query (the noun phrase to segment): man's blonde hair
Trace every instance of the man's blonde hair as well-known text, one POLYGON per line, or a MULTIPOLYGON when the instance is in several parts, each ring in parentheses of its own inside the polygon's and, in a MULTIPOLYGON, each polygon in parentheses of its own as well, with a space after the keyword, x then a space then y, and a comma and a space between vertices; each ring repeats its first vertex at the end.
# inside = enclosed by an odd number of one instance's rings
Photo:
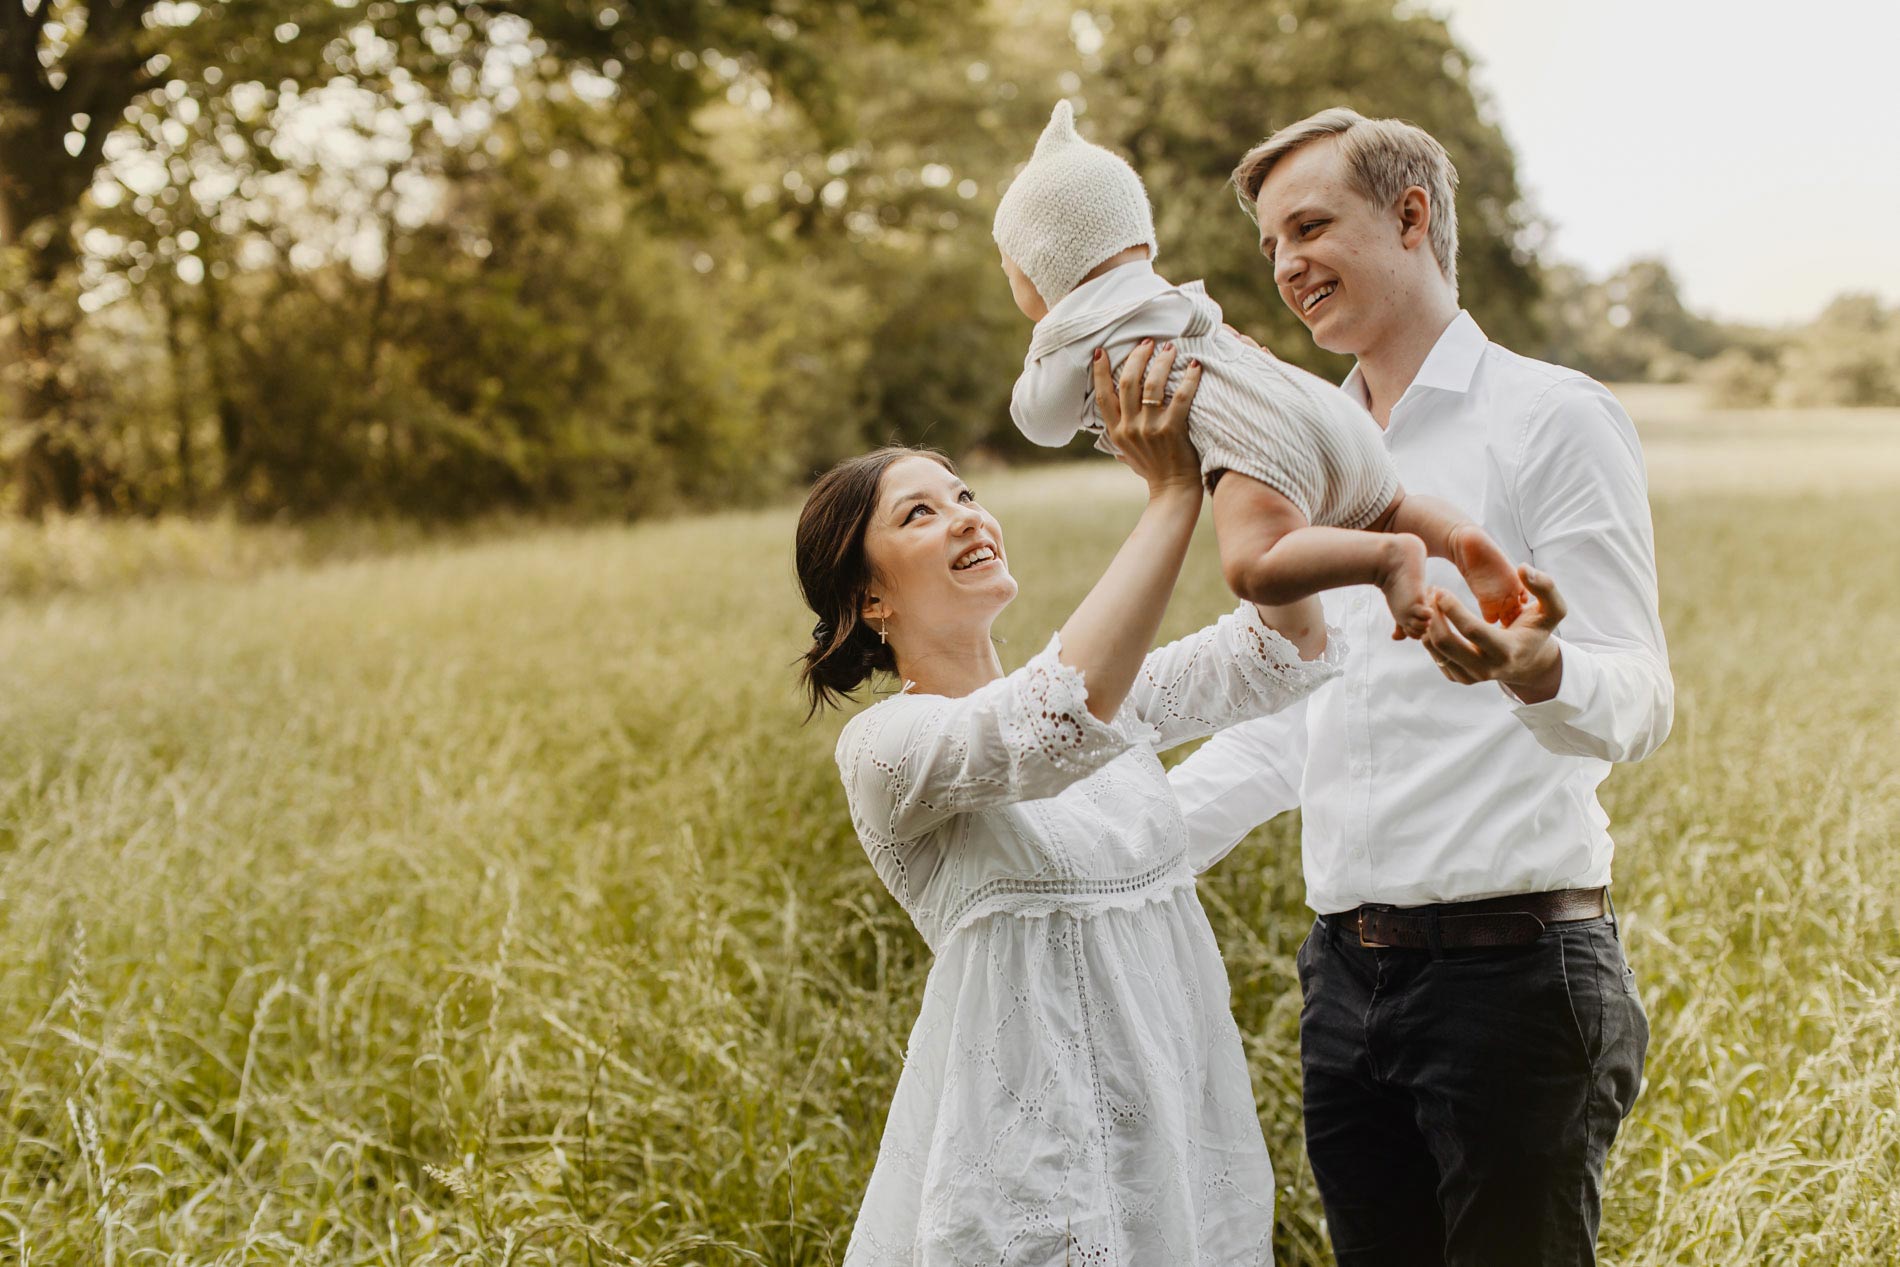
POLYGON ((1258 194, 1275 165, 1302 146, 1327 138, 1337 138, 1353 188, 1376 206, 1394 207, 1406 189, 1417 186, 1427 193, 1430 205, 1429 237, 1433 253, 1456 296, 1458 240, 1455 200, 1458 174, 1443 146, 1425 130, 1401 119, 1369 119, 1348 108, 1335 106, 1280 129, 1247 152, 1233 171, 1232 182, 1244 209, 1258 222, 1258 194))

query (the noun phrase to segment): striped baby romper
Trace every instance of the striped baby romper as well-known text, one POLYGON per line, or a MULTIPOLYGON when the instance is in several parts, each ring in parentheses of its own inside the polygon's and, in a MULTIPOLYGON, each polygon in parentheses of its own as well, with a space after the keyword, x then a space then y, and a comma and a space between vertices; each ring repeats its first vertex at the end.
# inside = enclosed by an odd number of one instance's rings
MULTIPOLYGON (((1310 524, 1357 529, 1370 525, 1391 503, 1399 489, 1396 470, 1377 424, 1366 410, 1333 384, 1250 346, 1224 327, 1221 310, 1197 280, 1132 302, 1118 310, 1089 312, 1046 331, 1039 326, 1031 357, 1053 342, 1093 338, 1124 320, 1139 307, 1174 294, 1189 300, 1192 315, 1176 340, 1179 354, 1168 387, 1172 393, 1191 358, 1202 361, 1203 377, 1190 411, 1190 435, 1201 457, 1203 476, 1210 489, 1220 473, 1233 470, 1263 482, 1297 506, 1310 524)), ((1108 451, 1092 402, 1092 389, 1085 385, 1081 413, 1086 427, 1098 435, 1097 447, 1108 451)), ((1112 347, 1117 375, 1128 350, 1112 347)))

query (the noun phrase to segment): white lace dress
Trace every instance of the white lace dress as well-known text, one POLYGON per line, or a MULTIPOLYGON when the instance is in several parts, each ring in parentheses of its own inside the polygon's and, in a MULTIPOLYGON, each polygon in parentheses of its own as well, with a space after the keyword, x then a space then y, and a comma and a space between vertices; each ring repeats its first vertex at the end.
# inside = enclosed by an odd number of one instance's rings
POLYGON ((1214 625, 1150 654, 1125 705, 1109 725, 1088 714, 1082 673, 1059 662, 1057 639, 1021 669, 962 698, 895 694, 849 721, 836 749, 855 827, 883 883, 904 907, 935 955, 869 1185, 844 1259, 848 1267, 882 1264, 1113 1264, 1124 1267, 1270 1263, 1273 1181, 1219 951, 1194 888, 1194 873, 1214 860, 1189 857, 1185 827, 1156 751, 1294 703, 1337 674, 1343 646, 1335 633, 1323 661, 1306 662, 1246 604, 1214 625))

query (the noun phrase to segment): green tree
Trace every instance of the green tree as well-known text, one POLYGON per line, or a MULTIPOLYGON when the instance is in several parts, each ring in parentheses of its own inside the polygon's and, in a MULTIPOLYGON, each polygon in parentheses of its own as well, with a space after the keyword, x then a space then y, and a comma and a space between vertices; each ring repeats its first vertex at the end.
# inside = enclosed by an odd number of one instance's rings
POLYGON ((214 83, 227 65, 258 61, 257 50, 267 50, 285 73, 311 70, 290 60, 300 52, 306 61, 346 23, 358 19, 345 7, 309 0, 273 5, 276 33, 258 23, 256 7, 222 3, 162 5, 152 0, 116 0, 89 4, 68 0, 0 0, 0 238, 10 253, 13 421, 23 504, 30 512, 49 506, 70 510, 84 501, 110 505, 112 481, 98 445, 86 443, 70 347, 78 316, 78 290, 70 273, 79 253, 72 233, 80 204, 103 160, 109 138, 131 118, 163 106, 180 70, 213 68, 214 83))
MULTIPOLYGON (((826 52, 835 42, 920 36, 942 0, 877 0, 845 7, 814 0, 605 0, 468 0, 454 4, 396 3, 390 0, 206 0, 185 5, 145 0, 0 0, 0 238, 11 251, 14 428, 23 504, 30 510, 99 501, 110 480, 82 433, 68 358, 77 312, 75 223, 116 131, 128 127, 186 128, 203 119, 213 140, 236 136, 234 164, 267 166, 280 140, 267 129, 246 139, 234 124, 306 89, 343 79, 376 94, 415 125, 431 118, 426 105, 478 95, 482 79, 498 68, 562 85, 578 71, 609 87, 602 95, 623 125, 606 134, 627 181, 664 213, 680 215, 685 191, 703 196, 703 182, 672 183, 673 172, 693 170, 700 157, 698 119, 704 105, 736 87, 755 89, 808 115, 827 135, 839 134, 826 52)), ((580 130, 561 139, 584 143, 603 135, 580 130)), ((182 196, 173 183, 165 203, 182 196)))
POLYGON ((1546 267, 1542 310, 1544 341, 1537 354, 1607 381, 1680 381, 1697 365, 1736 343, 1743 336, 1693 312, 1684 305, 1671 270, 1659 259, 1636 259, 1598 283, 1572 264, 1554 264, 1546 267))
POLYGON ((1791 341, 1783 358, 1784 375, 1783 396, 1794 405, 1900 405, 1900 314, 1887 310, 1873 294, 1851 293, 1836 297, 1810 325, 1799 331, 1791 341))
MULTIPOLYGON (((784 483, 860 446, 893 438, 1029 454, 1003 407, 1030 331, 1009 300, 988 230, 995 203, 1060 95, 1078 100, 1086 132, 1130 151, 1154 192, 1168 274, 1206 277, 1236 323, 1273 337, 1285 354, 1334 373, 1276 298, 1225 179, 1239 153, 1270 128, 1333 102, 1412 117, 1445 140, 1463 169, 1464 292, 1491 332, 1511 342, 1532 318, 1512 162, 1442 24, 1377 0, 1205 0, 1168 9, 1151 0, 995 0, 951 20, 944 0, 837 6, 809 0, 531 0, 414 4, 377 0, 259 0, 250 4, 148 4, 135 36, 147 85, 114 120, 72 205, 36 222, 67 254, 23 293, 49 329, 112 335, 38 346, 60 389, 23 404, 11 429, 29 505, 174 506, 211 499, 257 514, 365 507, 454 516, 497 505, 625 511, 784 483)), ((54 2, 64 44, 34 59, 81 66, 89 6, 54 2)), ((22 238, 10 256, 19 279, 36 247, 22 238)))
POLYGON ((1527 222, 1508 147, 1469 86, 1469 67, 1441 21, 1399 11, 1383 0, 1317 0, 1263 5, 1221 0, 1163 6, 1150 0, 1112 0, 1087 6, 1024 0, 983 9, 954 34, 940 35, 928 60, 888 47, 841 55, 838 77, 854 110, 851 149, 828 155, 815 137, 780 136, 782 148, 755 154, 764 238, 818 254, 845 249, 867 256, 864 272, 894 279, 866 285, 870 302, 896 305, 861 368, 874 417, 840 430, 857 439, 956 437, 1027 455, 1002 406, 1029 333, 1007 300, 988 230, 996 201, 1062 95, 1077 101, 1085 133, 1130 155, 1156 203, 1162 270, 1181 279, 1203 276, 1234 322, 1269 337, 1288 358, 1339 375, 1346 363, 1319 352, 1278 298, 1226 180, 1241 152, 1271 129, 1333 103, 1411 117, 1443 139, 1460 165, 1464 295, 1493 335, 1524 342, 1535 335, 1537 274, 1522 239, 1527 222), (921 291, 907 283, 918 275, 942 279, 921 291))
POLYGON ((1517 185, 1513 157, 1488 108, 1472 86, 1470 62, 1440 18, 1385 0, 1215 0, 1185 5, 1146 0, 1119 0, 1095 7, 1083 29, 1096 68, 1080 86, 1094 137, 1130 151, 1155 200, 1163 270, 1179 278, 1202 276, 1232 323, 1257 335, 1289 359, 1338 378, 1350 363, 1315 350, 1303 328, 1279 299, 1258 253, 1256 236, 1226 181, 1242 152, 1274 130, 1329 106, 1346 105, 1372 117, 1399 116, 1420 125, 1444 144, 1460 174, 1459 209, 1461 299, 1494 338, 1519 345, 1533 337, 1538 277, 1523 238, 1530 218, 1517 185))

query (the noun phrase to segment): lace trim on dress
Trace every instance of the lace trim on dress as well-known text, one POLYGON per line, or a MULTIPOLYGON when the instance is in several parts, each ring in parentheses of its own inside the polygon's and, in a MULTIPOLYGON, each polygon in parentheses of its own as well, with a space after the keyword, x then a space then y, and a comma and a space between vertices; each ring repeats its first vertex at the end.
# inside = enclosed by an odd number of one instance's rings
MULTIPOLYGON (((1023 757, 1038 753, 1056 769, 1085 775, 1128 748, 1128 737, 1088 712, 1085 675, 1082 669, 1060 661, 1060 632, 1056 632, 1045 647, 1018 670, 979 691, 1015 690, 1004 698, 997 724, 1012 766, 1021 767, 1023 757)), ((881 700, 848 723, 839 743, 840 755, 870 717, 900 700, 918 701, 939 700, 945 698, 911 690, 915 683, 907 681, 901 691, 881 700)), ((903 777, 899 769, 889 763, 873 760, 873 764, 891 778, 903 777)), ((883 839, 896 844, 905 838, 891 831, 883 839)), ((971 780, 993 784, 995 780, 971 780)))
POLYGON ((1346 645, 1343 631, 1327 624, 1327 645, 1319 658, 1312 660, 1303 659, 1298 650, 1285 636, 1265 623, 1254 604, 1243 601, 1235 611, 1235 629, 1245 650, 1251 653, 1252 661, 1242 663, 1247 670, 1262 670, 1286 688, 1302 694, 1342 674, 1346 645))
POLYGON ((1320 657, 1307 661, 1287 638, 1266 624, 1252 602, 1241 602, 1234 612, 1217 623, 1211 636, 1200 638, 1184 656, 1150 655, 1141 667, 1141 690, 1130 694, 1129 703, 1117 720, 1138 740, 1158 746, 1214 732, 1236 721, 1279 709, 1341 674, 1347 648, 1343 633, 1329 624, 1327 645, 1320 657), (1210 656, 1227 663, 1226 689, 1220 689, 1221 674, 1209 674, 1199 663, 1210 656), (1138 714, 1132 706, 1138 694, 1145 701, 1138 714))
POLYGON ((1025 665, 1016 708, 1004 717, 1005 738, 1013 754, 1035 749, 1057 767, 1081 773, 1092 772, 1127 746, 1127 741, 1114 727, 1090 714, 1084 671, 1060 660, 1060 632, 1056 632, 1045 647, 1025 665))
POLYGON ((1341 671, 1346 648, 1343 631, 1331 624, 1327 624, 1328 643, 1320 658, 1313 660, 1303 659, 1295 646, 1282 634, 1265 623, 1254 603, 1241 603, 1236 610, 1242 631, 1252 635, 1252 644, 1258 658, 1291 685, 1302 685, 1314 678, 1329 680, 1341 671))
POLYGON ((1024 878, 1000 877, 984 882, 967 894, 945 918, 945 939, 988 915, 1002 913, 1020 917, 1043 916, 1060 910, 1084 915, 1112 909, 1133 909, 1168 896, 1182 887, 1192 887, 1195 877, 1186 864, 1186 851, 1181 849, 1145 871, 1129 876, 1101 878, 1073 877, 1024 878))

